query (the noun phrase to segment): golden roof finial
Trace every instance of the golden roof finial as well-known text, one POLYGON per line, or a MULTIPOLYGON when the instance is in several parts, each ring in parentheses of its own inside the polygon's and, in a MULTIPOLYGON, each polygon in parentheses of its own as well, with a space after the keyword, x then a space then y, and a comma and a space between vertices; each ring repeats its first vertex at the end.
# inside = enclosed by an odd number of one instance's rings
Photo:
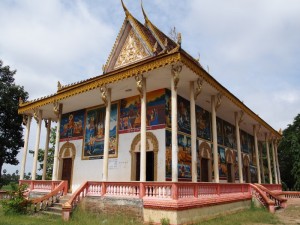
POLYGON ((122 6, 126 15, 127 18, 130 14, 123 1, 124 0, 121 0, 122 6))
POLYGON ((148 22, 149 20, 144 10, 143 5, 143 1, 141 0, 141 6, 144 17, 145 21, 148 22))

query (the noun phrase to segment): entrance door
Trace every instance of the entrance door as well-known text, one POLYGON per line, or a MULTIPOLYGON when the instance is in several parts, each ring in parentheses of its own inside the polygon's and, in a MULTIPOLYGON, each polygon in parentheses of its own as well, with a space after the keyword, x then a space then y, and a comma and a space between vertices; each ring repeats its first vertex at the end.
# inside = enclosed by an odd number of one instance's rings
POLYGON ((152 151, 148 151, 150 152, 146 152, 146 181, 154 181, 154 152, 152 151))
POLYGON ((204 182, 209 182, 208 166, 208 159, 204 158, 201 158, 201 172, 200 170, 201 176, 201 181, 204 182))
POLYGON ((249 167, 248 166, 244 166, 245 182, 248 183, 249 183, 249 178, 248 169, 249 167))
POLYGON ((232 164, 231 163, 227 163, 227 180, 228 182, 232 182, 232 164))
MULTIPOLYGON (((148 151, 150 152, 146 152, 146 181, 154 181, 154 152, 152 151, 148 151)), ((140 152, 137 152, 136 155, 136 181, 140 181, 140 152)))
POLYGON ((140 152, 137 152, 136 155, 136 181, 140 181, 140 152))
POLYGON ((61 179, 63 180, 67 180, 68 182, 68 190, 70 190, 71 182, 72 165, 72 158, 64 158, 63 160, 62 177, 61 179))

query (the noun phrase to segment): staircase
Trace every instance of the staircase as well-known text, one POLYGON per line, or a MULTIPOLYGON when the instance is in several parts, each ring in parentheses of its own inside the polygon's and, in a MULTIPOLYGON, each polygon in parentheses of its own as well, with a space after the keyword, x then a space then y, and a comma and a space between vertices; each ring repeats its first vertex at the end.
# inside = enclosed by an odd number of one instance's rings
POLYGON ((68 201, 71 197, 72 196, 71 193, 67 193, 69 194, 62 196, 59 200, 59 202, 53 203, 53 205, 48 207, 46 210, 42 211, 40 211, 44 214, 52 216, 57 216, 61 217, 62 215, 62 205, 68 201))

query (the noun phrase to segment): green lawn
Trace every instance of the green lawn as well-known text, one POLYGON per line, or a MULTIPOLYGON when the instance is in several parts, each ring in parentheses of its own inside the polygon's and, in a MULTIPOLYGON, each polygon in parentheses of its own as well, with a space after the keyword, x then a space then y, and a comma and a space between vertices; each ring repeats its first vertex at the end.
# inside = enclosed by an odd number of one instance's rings
MULTIPOLYGON (((41 225, 39 224, 48 225, 58 225, 62 224, 67 225, 83 225, 87 224, 92 225, 99 225, 103 224, 108 225, 118 225, 116 224, 128 225, 132 224, 137 225, 142 224, 141 222, 136 220, 132 218, 128 218, 123 215, 113 215, 108 216, 104 214, 97 214, 85 212, 78 210, 75 211, 71 219, 67 224, 63 222, 60 217, 53 217, 40 214, 24 215, 4 215, 2 208, 0 206, 0 224, 3 225, 41 225)), ((222 224, 226 225, 253 224, 257 224, 261 223, 266 224, 281 224, 276 217, 272 214, 263 209, 257 208, 253 208, 248 210, 247 210, 225 216, 220 217, 207 221, 199 223, 199 225, 207 225, 222 224)))

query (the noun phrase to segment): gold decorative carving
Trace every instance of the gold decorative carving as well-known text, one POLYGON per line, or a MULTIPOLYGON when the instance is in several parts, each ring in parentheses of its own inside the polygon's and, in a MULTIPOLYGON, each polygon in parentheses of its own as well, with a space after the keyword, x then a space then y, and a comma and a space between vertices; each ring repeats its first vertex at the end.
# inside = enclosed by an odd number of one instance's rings
POLYGON ((172 75, 174 79, 174 87, 176 91, 177 89, 177 88, 179 81, 179 77, 180 73, 182 70, 182 66, 180 65, 172 65, 172 70, 171 68, 172 75))
MULTIPOLYGON (((154 181, 157 181, 157 174, 158 156, 158 152, 159 150, 158 145, 158 141, 155 135, 151 132, 146 132, 147 147, 147 151, 153 151, 154 155, 154 181), (151 149, 149 149, 150 145, 149 146, 149 142, 152 143, 153 148, 151 149)), ((140 148, 137 148, 137 146, 140 145, 140 134, 137 134, 134 138, 131 144, 130 155, 131 153, 131 179, 132 181, 136 180, 136 149, 138 149, 140 152, 140 148)))
POLYGON ((58 117, 59 115, 59 105, 58 101, 55 101, 53 104, 53 110, 56 116, 58 117))
POLYGON ((244 155, 243 160, 243 165, 249 167, 250 161, 250 160, 248 155, 244 155))
POLYGON ((240 112, 240 117, 238 122, 239 126, 243 121, 244 117, 244 112, 242 109, 240 112))
POLYGON ((34 114, 33 112, 33 116, 37 123, 39 123, 39 117, 38 113, 39 115, 39 110, 35 108, 34 110, 33 108, 34 114))
POLYGON ((138 92, 140 93, 140 96, 142 99, 143 95, 143 88, 144 90, 143 83, 143 75, 136 75, 135 78, 138 92))
POLYGON ((101 96, 103 103, 104 101, 104 103, 106 107, 108 103, 107 96, 107 90, 106 85, 105 87, 104 85, 100 87, 101 96))
POLYGON ((149 55, 146 51, 141 42, 136 36, 133 30, 134 29, 131 29, 126 40, 118 57, 114 68, 116 68, 135 62, 147 57, 149 55))
POLYGON ((221 105, 222 101, 222 96, 224 96, 220 93, 218 93, 217 96, 217 100, 215 108, 217 111, 218 109, 221 105))
POLYGON ((197 98, 202 91, 203 81, 203 79, 198 78, 197 81, 197 86, 195 91, 194 98, 197 99, 197 98))
POLYGON ((199 157, 200 159, 202 158, 211 159, 211 148, 207 142, 202 142, 199 147, 200 151, 199 157))
POLYGON ((232 163, 234 163, 233 154, 231 150, 227 149, 225 155, 226 155, 225 159, 226 157, 226 163, 234 164, 232 163))
POLYGON ((28 116, 27 115, 23 115, 23 118, 22 123, 25 127, 27 125, 28 121, 28 116))
POLYGON ((21 114, 38 107, 41 107, 48 104, 68 98, 72 96, 92 90, 98 88, 103 85, 116 82, 120 80, 126 79, 130 77, 156 69, 179 61, 180 59, 180 53, 174 53, 176 54, 163 55, 155 60, 144 63, 139 64, 141 65, 129 65, 127 69, 123 71, 117 73, 114 71, 105 75, 99 76, 80 83, 74 85, 65 90, 63 89, 62 91, 51 96, 48 96, 40 100, 35 100, 26 102, 19 108, 18 113, 21 114))

